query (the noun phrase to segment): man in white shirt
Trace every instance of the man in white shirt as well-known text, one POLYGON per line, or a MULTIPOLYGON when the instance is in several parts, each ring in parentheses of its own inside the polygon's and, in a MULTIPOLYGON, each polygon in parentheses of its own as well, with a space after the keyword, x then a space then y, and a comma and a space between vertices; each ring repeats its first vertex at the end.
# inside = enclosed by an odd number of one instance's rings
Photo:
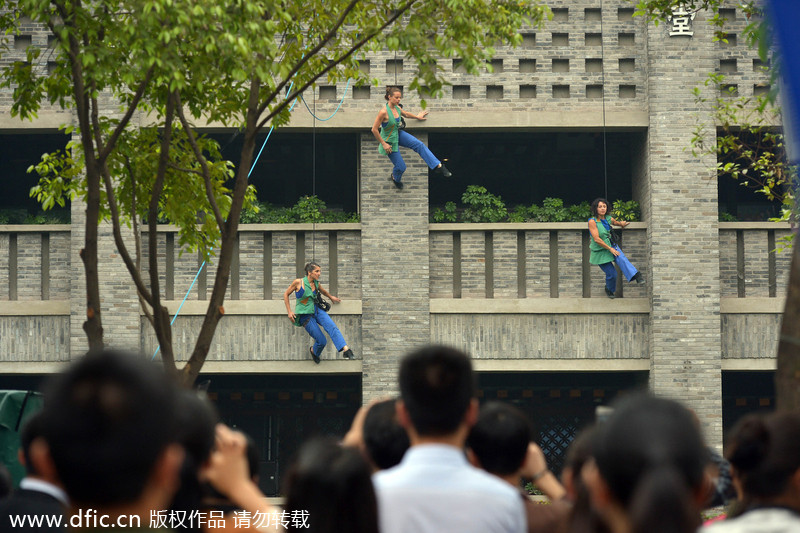
POLYGON ((468 434, 477 419, 478 403, 475 397, 475 381, 469 356, 450 347, 428 346, 407 355, 402 361, 399 373, 400 399, 397 403, 398 420, 408 433, 411 445, 399 466, 374 474, 373 479, 378 500, 381 533, 423 533, 427 532, 480 533, 521 533, 527 530, 522 498, 514 487, 468 463, 464 454, 464 446, 468 434))

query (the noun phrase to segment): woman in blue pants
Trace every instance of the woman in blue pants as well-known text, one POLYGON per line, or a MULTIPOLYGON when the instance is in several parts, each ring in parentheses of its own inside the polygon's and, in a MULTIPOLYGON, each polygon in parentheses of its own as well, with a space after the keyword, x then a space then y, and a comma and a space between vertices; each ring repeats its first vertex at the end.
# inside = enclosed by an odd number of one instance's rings
POLYGON ((320 356, 322 351, 327 343, 323 330, 328 333, 337 350, 347 359, 355 359, 355 356, 345 341, 343 336, 337 326, 326 312, 315 304, 315 299, 321 294, 327 297, 334 303, 341 303, 340 299, 330 294, 320 283, 321 267, 313 262, 308 262, 304 268, 306 277, 295 279, 284 294, 284 300, 289 318, 294 325, 304 327, 308 333, 314 340, 314 344, 309 350, 312 358, 316 364, 320 364, 320 356), (289 300, 289 295, 294 292, 296 299, 295 311, 292 311, 289 300))
POLYGON ((605 291, 608 297, 613 299, 615 296, 617 275, 614 263, 618 265, 628 281, 635 281, 639 283, 645 283, 642 275, 630 262, 619 247, 611 241, 611 225, 615 225, 623 228, 627 226, 629 222, 616 220, 608 214, 610 204, 603 198, 596 198, 591 205, 592 217, 587 221, 591 237, 590 244, 590 254, 589 263, 597 265, 603 270, 606 275, 605 291))
POLYGON ((423 143, 402 129, 404 125, 402 117, 425 120, 428 110, 422 111, 417 116, 404 110, 401 105, 402 92, 399 87, 389 86, 386 91, 385 97, 387 104, 377 115, 371 131, 380 144, 379 152, 388 156, 394 166, 390 179, 397 189, 403 189, 402 176, 407 167, 399 151, 400 146, 410 148, 419 154, 430 168, 446 177, 451 177, 452 173, 433 154, 423 143))

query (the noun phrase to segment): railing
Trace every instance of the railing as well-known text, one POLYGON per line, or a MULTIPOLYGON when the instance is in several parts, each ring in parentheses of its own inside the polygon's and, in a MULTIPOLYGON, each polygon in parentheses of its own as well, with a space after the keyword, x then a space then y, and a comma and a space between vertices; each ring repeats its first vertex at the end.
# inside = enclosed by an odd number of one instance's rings
MULTIPOLYGON (((430 224, 430 296, 432 301, 485 300, 548 300, 555 304, 557 299, 571 300, 603 297, 604 273, 588 263, 588 232, 584 223, 528 224, 430 224)), ((361 245, 359 224, 241 225, 230 278, 228 301, 280 302, 284 290, 311 257, 323 266, 323 280, 331 292, 349 300, 361 300, 361 245)), ((0 226, 0 301, 20 303, 16 305, 5 304, 6 314, 49 314, 70 300, 70 279, 82 275, 78 265, 71 265, 71 226, 0 226)), ((786 223, 720 223, 720 295, 723 301, 780 299, 785 293, 791 253, 775 251, 792 229, 786 223)), ((198 272, 200 261, 196 255, 179 253, 175 227, 163 226, 159 228, 160 281, 165 300, 183 300, 196 275, 197 280, 187 300, 206 301, 215 271, 212 263, 198 272)), ((633 263, 647 275, 651 271, 647 259, 646 225, 636 222, 622 232, 624 250, 633 263)), ((627 299, 644 299, 647 295, 645 287, 620 282, 620 290, 627 299)))

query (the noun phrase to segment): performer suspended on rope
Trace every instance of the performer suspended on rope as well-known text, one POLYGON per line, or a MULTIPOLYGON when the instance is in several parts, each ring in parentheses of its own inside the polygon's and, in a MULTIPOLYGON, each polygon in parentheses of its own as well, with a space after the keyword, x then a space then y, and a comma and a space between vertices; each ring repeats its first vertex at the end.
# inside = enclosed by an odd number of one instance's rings
POLYGON ((390 179, 397 189, 403 189, 402 176, 407 167, 399 151, 399 146, 410 148, 419 154, 430 168, 446 177, 451 177, 452 173, 448 170, 440 160, 436 158, 426 145, 405 131, 403 117, 425 120, 428 113, 426 109, 417 115, 404 111, 400 102, 402 94, 400 87, 391 86, 386 88, 386 93, 384 97, 387 101, 385 108, 381 109, 375 120, 371 131, 380 144, 379 150, 381 154, 387 155, 394 166, 390 179))
POLYGON ((355 355, 346 343, 342 334, 327 312, 320 307, 321 304, 329 308, 329 304, 320 299, 320 295, 324 295, 334 303, 341 303, 340 299, 330 294, 320 283, 321 268, 316 262, 308 262, 304 268, 306 276, 301 279, 295 279, 284 293, 284 300, 289 318, 295 326, 302 326, 315 341, 313 346, 309 349, 312 358, 316 364, 320 364, 320 356, 327 342, 322 329, 327 332, 339 352, 343 352, 343 357, 347 359, 355 359, 355 355), (289 301, 289 295, 294 291, 296 298, 296 305, 293 313, 289 301))
POLYGON ((615 298, 617 274, 613 263, 617 263, 627 280, 645 283, 643 276, 627 258, 613 238, 611 231, 611 225, 615 225, 623 228, 627 226, 630 222, 615 219, 609 215, 609 202, 603 198, 597 198, 591 204, 592 217, 588 219, 588 226, 592 239, 590 243, 590 254, 589 263, 598 265, 606 275, 605 292, 610 299, 615 298))

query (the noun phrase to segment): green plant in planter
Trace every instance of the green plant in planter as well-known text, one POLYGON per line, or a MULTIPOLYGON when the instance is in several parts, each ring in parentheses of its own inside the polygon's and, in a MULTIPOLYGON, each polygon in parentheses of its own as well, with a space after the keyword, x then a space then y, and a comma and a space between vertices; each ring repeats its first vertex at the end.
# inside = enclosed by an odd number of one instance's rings
POLYGON ((323 221, 323 216, 322 212, 326 207, 326 203, 315 195, 303 196, 298 201, 291 209, 301 223, 319 223, 323 221))
POLYGON ((613 202, 613 206, 611 212, 612 217, 617 220, 622 220, 630 222, 640 221, 640 206, 635 200, 625 201, 618 200, 613 202))
POLYGON ((507 218, 508 214, 505 204, 500 197, 488 192, 486 188, 476 185, 469 185, 466 191, 462 196, 462 202, 465 206, 462 218, 465 222, 484 223, 491 223, 503 221, 507 218))
POLYGON ((437 223, 447 223, 445 222, 453 223, 457 222, 458 214, 455 202, 450 201, 445 204, 444 211, 440 208, 436 208, 431 215, 431 221, 437 223))
POLYGON ((737 222, 738 218, 734 215, 728 212, 723 211, 719 213, 719 221, 722 222, 737 222))
POLYGON ((530 212, 530 207, 522 205, 517 205, 512 212, 508 215, 509 222, 516 223, 523 223, 528 221, 531 217, 530 212))
POLYGON ((591 210, 590 205, 588 201, 585 201, 579 204, 572 205, 567 208, 568 212, 567 217, 567 221, 582 222, 587 221, 591 216, 591 210))

